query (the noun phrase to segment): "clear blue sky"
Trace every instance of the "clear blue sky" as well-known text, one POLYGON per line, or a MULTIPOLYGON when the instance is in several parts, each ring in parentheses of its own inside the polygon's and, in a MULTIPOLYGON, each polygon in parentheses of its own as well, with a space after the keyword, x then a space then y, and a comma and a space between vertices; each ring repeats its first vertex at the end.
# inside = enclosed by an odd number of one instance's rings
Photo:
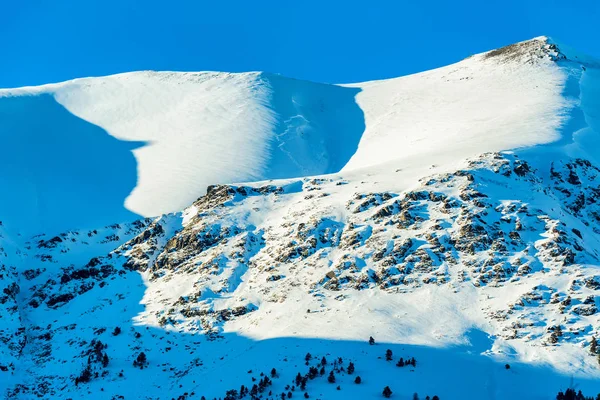
POLYGON ((540 35, 548 35, 589 54, 600 57, 600 0, 488 0, 466 1, 434 0, 390 1, 368 0, 294 0, 196 1, 168 0, 0 0, 0 87, 12 87, 60 81, 77 77, 102 75, 143 69, 194 71, 206 70, 235 71, 264 70, 302 79, 338 83, 359 81, 404 75, 452 63, 472 54, 540 35))

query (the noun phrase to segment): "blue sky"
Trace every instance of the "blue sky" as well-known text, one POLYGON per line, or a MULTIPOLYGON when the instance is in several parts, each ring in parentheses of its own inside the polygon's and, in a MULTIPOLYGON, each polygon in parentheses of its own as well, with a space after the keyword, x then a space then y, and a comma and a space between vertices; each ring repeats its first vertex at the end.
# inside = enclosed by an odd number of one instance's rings
POLYGON ((95 76, 143 69, 194 71, 206 70, 235 71, 264 70, 302 79, 336 83, 353 82, 404 75, 452 63, 472 54, 540 35, 552 36, 583 52, 600 57, 600 0, 556 0, 450 1, 446 0, 392 1, 318 0, 213 1, 151 0, 142 1, 122 0, 0 0, 0 87, 12 87, 60 81, 85 76, 95 76))

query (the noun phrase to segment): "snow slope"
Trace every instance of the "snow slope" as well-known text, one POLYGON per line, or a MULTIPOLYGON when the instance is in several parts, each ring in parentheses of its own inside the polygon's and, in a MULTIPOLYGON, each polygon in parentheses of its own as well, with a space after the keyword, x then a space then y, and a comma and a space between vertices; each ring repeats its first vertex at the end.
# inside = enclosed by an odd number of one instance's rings
POLYGON ((354 153, 364 127, 362 112, 354 100, 357 89, 299 81, 269 74, 139 72, 99 78, 80 79, 55 85, 0 91, 0 144, 12 150, 1 162, 0 182, 13 196, 2 200, 0 219, 9 225, 30 232, 101 226, 116 221, 132 220, 136 215, 153 216, 181 209, 205 192, 207 186, 216 182, 246 181, 312 175, 339 171, 354 153), (93 216, 85 213, 90 207, 96 210, 93 216))
MULTIPOLYGON (((446 68, 392 80, 342 86, 310 84, 265 74, 131 74, 4 92, 6 116, 19 116, 2 133, 13 132, 26 124, 30 142, 44 127, 26 116, 31 101, 44 103, 50 121, 62 112, 59 126, 75 126, 55 150, 77 139, 76 131, 99 135, 93 145, 109 154, 122 153, 121 166, 132 162, 131 147, 138 174, 124 177, 106 209, 90 210, 68 224, 88 223, 102 211, 115 216, 114 225, 33 236, 2 234, 0 317, 9 321, 1 331, 0 383, 10 398, 239 398, 241 384, 258 391, 242 398, 279 398, 354 399, 379 398, 388 384, 398 400, 437 395, 442 399, 551 399, 570 386, 596 396, 600 379, 599 354, 592 354, 592 338, 600 336, 600 161, 598 157, 599 67, 594 60, 540 38, 475 56, 446 68), (123 224, 146 198, 152 206, 199 195, 207 194, 170 214, 123 224), (211 88, 199 115, 192 113, 198 87, 182 83, 182 103, 171 86, 177 80, 202 82, 211 88), (152 167, 155 180, 181 185, 184 195, 142 182, 152 167), (212 124, 196 136, 183 128, 194 116, 212 124), (163 104, 168 118, 144 107, 161 101, 162 94, 174 96, 163 104), (205 178, 217 183, 239 178, 262 182, 205 187, 205 178), (161 160, 177 171, 193 166, 192 172, 170 175, 152 164, 161 160), (214 146, 200 159, 186 149, 193 144, 214 146), (416 357, 416 366, 395 366, 400 358, 416 357), (103 90, 94 86, 101 83, 137 90, 103 90), (171 122, 181 127, 182 136, 164 128, 171 122), (145 159, 141 150, 154 148, 154 156, 145 159), (309 367, 323 368, 324 374, 310 375, 309 367), (263 378, 276 368, 270 385, 263 378), (340 140, 352 129, 350 143, 340 140), (353 374, 346 369, 351 361, 357 368, 353 374), (234 158, 216 157, 216 149, 234 158), (295 378, 308 379, 305 389, 295 378), (142 351, 147 362, 135 362, 142 351)), ((66 167, 48 170, 62 179, 29 169, 30 184, 40 177, 68 188, 68 179, 89 177, 85 156, 73 172, 66 167)), ((48 226, 58 227, 72 216, 66 208, 61 216, 50 210, 48 226)), ((22 171, 16 168, 3 178, 18 189, 22 171)), ((93 187, 80 198, 95 202, 93 187)), ((128 171, 113 169, 112 180, 128 171)), ((5 212, 14 226, 17 214, 5 212)), ((36 156, 47 157, 42 146, 36 156)))
MULTIPOLYGON (((507 54, 479 54, 451 66, 396 79, 339 86, 305 82, 265 73, 226 74, 212 73, 138 72, 99 78, 89 78, 32 88, 0 90, 0 141, 4 148, 14 149, 2 162, 0 181, 13 195, 2 200, 0 219, 8 225, 33 232, 88 227, 180 210, 201 195, 209 184, 240 182, 306 176, 355 170, 392 161, 399 168, 411 167, 413 175, 421 176, 433 165, 451 169, 458 161, 489 151, 520 148, 559 140, 575 109, 580 113, 579 92, 587 105, 586 119, 597 119, 597 79, 593 70, 584 72, 562 66, 551 58, 560 56, 547 38, 538 38, 520 45, 510 56, 519 60, 506 61, 507 54), (93 217, 85 212, 89 206, 96 210, 93 217)), ((596 139, 582 131, 579 136, 589 149, 596 139)))
POLYGON ((440 164, 452 160, 461 160, 489 151, 498 151, 551 142, 559 138, 558 129, 569 116, 569 109, 574 106, 572 99, 562 96, 568 72, 543 54, 554 51, 547 49, 546 38, 537 38, 524 44, 525 49, 516 49, 518 60, 505 63, 503 55, 491 56, 487 53, 476 55, 449 66, 405 77, 350 85, 361 89, 356 100, 365 113, 366 128, 358 151, 346 166, 345 170, 379 164, 383 162, 408 160, 412 165, 419 159, 423 165, 440 164))

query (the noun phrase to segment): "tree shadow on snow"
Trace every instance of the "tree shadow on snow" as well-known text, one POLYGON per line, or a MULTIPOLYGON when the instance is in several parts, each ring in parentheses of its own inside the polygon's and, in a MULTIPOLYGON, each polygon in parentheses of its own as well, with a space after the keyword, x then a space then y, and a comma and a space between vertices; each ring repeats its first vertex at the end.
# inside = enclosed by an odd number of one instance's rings
POLYGON ((38 95, 0 98, 0 185, 3 195, 0 201, 0 220, 17 232, 34 233, 41 231, 62 231, 75 228, 81 229, 102 226, 119 221, 133 220, 140 217, 124 208, 125 199, 136 185, 137 179, 136 161, 131 151, 145 143, 120 141, 101 128, 74 115, 57 102, 51 94, 38 95))

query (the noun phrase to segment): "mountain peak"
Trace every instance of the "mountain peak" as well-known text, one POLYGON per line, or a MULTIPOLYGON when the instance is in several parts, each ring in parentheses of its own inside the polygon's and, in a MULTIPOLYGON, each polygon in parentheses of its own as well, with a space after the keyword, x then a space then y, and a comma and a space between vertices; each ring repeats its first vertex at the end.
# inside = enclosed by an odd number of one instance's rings
POLYGON ((456 64, 400 78, 349 85, 317 84, 271 74, 140 72, 0 93, 0 137, 6 150, 0 160, 0 184, 5 194, 0 200, 0 348, 0 391, 15 399, 124 398, 232 399, 317 398, 330 400, 380 398, 382 387, 399 399, 414 393, 450 400, 469 398, 551 398, 573 378, 585 393, 596 389, 599 376, 596 339, 600 334, 600 118, 600 78, 590 59, 543 36, 470 57, 456 64))
POLYGON ((493 59, 503 63, 514 62, 519 62, 534 63, 543 59, 548 59, 552 61, 556 61, 568 59, 560 50, 557 44, 552 41, 549 37, 541 36, 532 39, 512 44, 483 53, 483 59, 493 59))
POLYGON ((586 66, 592 66, 597 67, 600 62, 593 57, 576 50, 554 38, 547 36, 541 36, 515 43, 496 49, 481 54, 484 60, 493 60, 502 63, 516 63, 537 64, 543 60, 547 60, 555 62, 560 61, 571 61, 586 66))

